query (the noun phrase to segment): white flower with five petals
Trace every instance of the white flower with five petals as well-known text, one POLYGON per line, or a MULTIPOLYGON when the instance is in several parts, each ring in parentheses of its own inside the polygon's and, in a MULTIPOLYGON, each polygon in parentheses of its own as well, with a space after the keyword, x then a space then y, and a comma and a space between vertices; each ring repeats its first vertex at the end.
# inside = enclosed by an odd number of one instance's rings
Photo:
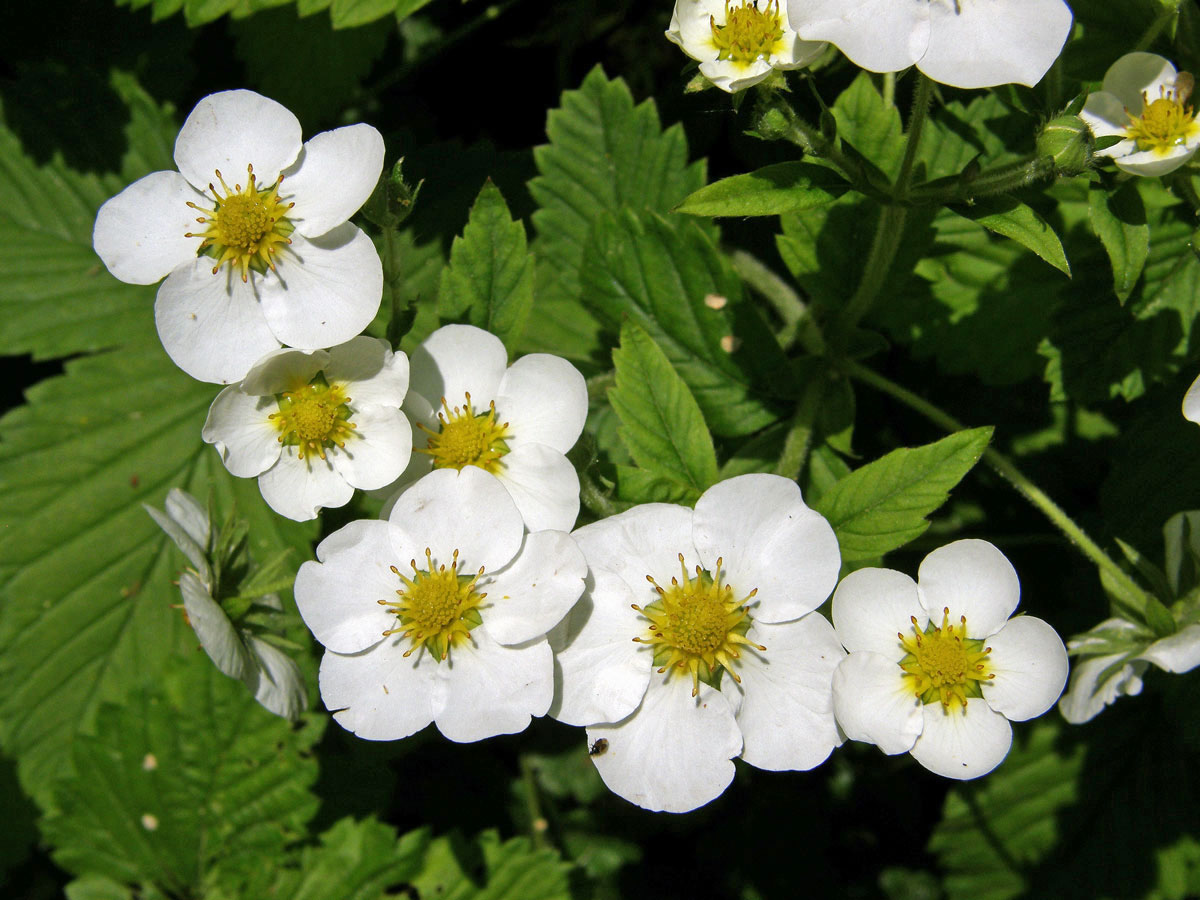
POLYGON ((395 480, 409 462, 412 440, 411 428, 401 409, 408 385, 408 358, 402 353, 393 353, 383 340, 360 336, 327 351, 275 350, 257 362, 242 381, 221 391, 212 404, 201 436, 217 448, 228 471, 239 477, 257 477, 263 497, 276 512, 298 521, 315 518, 321 508, 345 506, 356 489, 380 489, 395 480))
POLYGON ((567 360, 548 354, 528 354, 508 367, 506 350, 499 338, 482 329, 467 325, 447 325, 433 332, 411 355, 411 386, 403 408, 415 426, 413 459, 398 485, 408 485, 432 469, 478 467, 496 476, 508 491, 531 531, 550 529, 568 531, 573 527, 579 511, 579 477, 565 455, 581 434, 587 411, 587 389, 582 375, 567 360))
POLYGON ((319 561, 302 564, 295 583, 296 602, 308 627, 326 648, 318 677, 323 700, 341 726, 368 740, 391 740, 406 737, 434 722, 441 733, 453 741, 468 742, 525 729, 533 716, 544 715, 552 699, 554 674, 553 657, 545 636, 580 597, 586 572, 585 560, 569 534, 555 530, 526 533, 520 513, 498 480, 477 467, 433 471, 400 497, 387 521, 356 520, 325 539, 316 550, 319 561))
POLYGON ((1018 605, 1020 590, 1016 572, 998 548, 982 540, 959 540, 930 553, 921 564, 917 583, 901 572, 878 568, 859 569, 844 578, 833 595, 832 612, 834 627, 849 656, 839 664, 833 678, 834 708, 840 725, 848 738, 877 744, 887 755, 909 752, 924 767, 946 777, 968 780, 988 773, 1004 759, 1011 745, 1011 721, 1021 721, 1041 715, 1059 698, 1067 677, 1067 654, 1059 635, 1043 620, 1029 616, 1010 617, 1018 605))
POLYGON ((647 809, 684 812, 719 797, 734 775, 734 756, 765 770, 808 770, 822 763, 841 741, 833 715, 830 678, 844 654, 828 621, 814 612, 835 585, 841 561, 836 538, 827 521, 805 505, 796 483, 774 475, 753 474, 732 478, 707 489, 693 509, 669 504, 645 504, 579 529, 574 535, 588 561, 590 573, 584 597, 551 636, 560 675, 552 716, 569 724, 587 726, 588 742, 606 741, 605 750, 591 759, 612 791, 647 809))
POLYGON ((788 0, 789 21, 803 39, 833 42, 853 63, 874 72, 895 72, 914 65, 928 77, 943 84, 965 88, 979 88, 1011 83, 1035 86, 1058 56, 1071 29, 1072 13, 1063 0, 788 0))
POLYGON ((179 171, 157 171, 134 183, 100 207, 93 233, 94 248, 115 278, 134 284, 152 284, 165 277, 154 304, 157 328, 167 354, 188 374, 202 381, 229 383, 240 380, 256 360, 282 344, 310 350, 342 343, 362 331, 376 314, 382 294, 382 267, 372 242, 348 220, 373 192, 382 168, 385 146, 377 130, 363 123, 324 132, 302 143, 299 120, 281 104, 248 90, 215 93, 201 100, 187 118, 176 141, 174 156, 179 171))
POLYGON ((788 20, 788 11, 776 0, 677 0, 666 37, 699 63, 700 72, 718 88, 733 94, 765 79, 774 69, 787 70, 801 68, 814 62, 828 46, 824 43, 799 40, 788 20))

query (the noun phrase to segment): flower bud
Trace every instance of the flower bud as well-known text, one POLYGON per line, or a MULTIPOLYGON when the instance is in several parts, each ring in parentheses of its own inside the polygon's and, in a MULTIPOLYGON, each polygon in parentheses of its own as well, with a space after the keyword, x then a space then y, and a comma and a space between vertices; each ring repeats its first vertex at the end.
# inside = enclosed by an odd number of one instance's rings
POLYGON ((1080 174, 1087 169, 1091 161, 1095 140, 1087 124, 1080 117, 1063 115, 1047 122, 1038 136, 1036 142, 1036 151, 1039 156, 1048 156, 1053 159, 1058 174, 1069 176, 1080 174))

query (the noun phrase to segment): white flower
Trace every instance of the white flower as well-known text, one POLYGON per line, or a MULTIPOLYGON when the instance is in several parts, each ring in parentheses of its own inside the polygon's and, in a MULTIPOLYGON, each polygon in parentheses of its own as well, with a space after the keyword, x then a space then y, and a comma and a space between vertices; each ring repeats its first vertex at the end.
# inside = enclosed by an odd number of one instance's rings
MULTIPOLYGON (((299 668, 292 658, 249 628, 235 626, 225 609, 213 598, 214 574, 208 556, 213 543, 209 514, 192 496, 174 487, 166 497, 165 512, 146 506, 146 510, 193 564, 194 570, 181 573, 179 581, 187 619, 206 653, 221 672, 244 683, 263 707, 280 716, 295 720, 307 707, 307 694, 299 668)), ((277 594, 268 594, 255 599, 246 612, 250 615, 270 615, 282 609, 277 594)))
POLYGON ((1191 106, 1187 104, 1193 81, 1187 73, 1177 73, 1173 65, 1161 56, 1144 52, 1134 52, 1122 56, 1106 71, 1101 91, 1090 93, 1080 115, 1097 137, 1116 136, 1123 138, 1118 144, 1096 152, 1100 155, 1112 157, 1119 169, 1140 176, 1159 176, 1177 169, 1189 160, 1200 146, 1200 124, 1195 121, 1191 106))
POLYGON ((321 133, 302 144, 300 122, 284 106, 251 91, 239 90, 213 94, 200 101, 185 122, 176 141, 174 156, 179 172, 159 171, 142 178, 104 204, 97 215, 93 237, 94 248, 114 276, 128 283, 152 284, 166 276, 154 304, 158 333, 169 356, 188 374, 204 382, 231 383, 241 379, 256 360, 282 344, 308 349, 337 345, 362 331, 375 315, 382 295, 382 267, 370 238, 346 220, 366 201, 378 181, 384 157, 383 139, 371 125, 359 124, 321 133))
POLYGON ((1029 616, 1009 617, 1018 605, 1020 589, 1016 571, 997 548, 982 540, 959 540, 930 553, 920 565, 918 584, 902 572, 871 567, 848 574, 834 593, 831 610, 837 634, 850 655, 839 664, 833 678, 834 708, 840 725, 848 738, 875 743, 888 755, 908 752, 927 769, 946 777, 968 780, 988 773, 1006 757, 1011 744, 1010 721, 1022 721, 1042 714, 1058 699, 1067 678, 1067 653, 1056 631, 1043 620, 1029 616))
POLYGON ((582 375, 567 360, 547 354, 529 354, 508 367, 505 348, 497 336, 469 325, 448 325, 437 330, 411 355, 411 386, 403 408, 415 426, 413 458, 400 483, 409 484, 433 468, 479 467, 496 476, 507 489, 531 531, 550 529, 570 531, 579 511, 579 475, 564 455, 579 438, 587 412, 587 389, 582 375))
POLYGON ((764 80, 774 69, 788 70, 810 65, 826 48, 827 44, 801 41, 789 24, 787 11, 775 0, 677 0, 666 37, 699 63, 700 72, 717 87, 732 94, 764 80))
POLYGON ((240 383, 223 389, 211 406, 202 434, 204 440, 215 445, 227 469, 238 477, 257 477, 262 495, 275 511, 294 520, 313 519, 321 508, 342 506, 350 500, 355 489, 377 489, 393 482, 409 463, 413 433, 401 409, 408 385, 408 360, 403 353, 393 354, 383 340, 360 336, 327 351, 275 350, 258 361, 240 383))
POLYGON ((1174 634, 1154 641, 1145 646, 1145 629, 1125 620, 1115 618, 1106 620, 1084 635, 1070 641, 1069 646, 1073 652, 1083 651, 1084 659, 1076 661, 1072 668, 1070 687, 1058 703, 1059 711, 1068 722, 1079 724, 1090 720, 1122 695, 1132 696, 1140 693, 1143 687, 1143 676, 1151 663, 1163 671, 1179 674, 1190 671, 1200 665, 1200 624, 1187 625, 1174 634), (1133 641, 1140 646, 1140 651, 1103 652, 1101 648, 1133 641))
POLYGON ((694 510, 672 504, 646 504, 581 528, 574 534, 589 563, 589 584, 579 604, 551 635, 560 674, 552 716, 569 724, 588 726, 588 742, 606 741, 592 759, 609 789, 646 809, 682 812, 701 806, 722 793, 734 775, 733 756, 766 770, 806 770, 821 764, 841 741, 833 716, 830 678, 844 654, 828 621, 813 612, 835 586, 841 560, 834 532, 825 519, 805 505, 796 483, 774 475, 750 474, 723 481, 703 493, 694 510))
POLYGON ((1185 418, 1200 425, 1200 376, 1192 382, 1182 402, 1182 411, 1185 418))
POLYGON ((1058 56, 1071 29, 1072 13, 1063 0, 787 0, 791 23, 803 39, 831 41, 855 64, 874 72, 895 72, 914 65, 933 81, 962 88, 978 88, 1010 83, 1036 85, 1058 56))
POLYGON ((478 468, 435 470, 400 497, 387 521, 359 520, 326 537, 317 550, 318 562, 305 562, 296 578, 295 595, 302 617, 326 650, 319 673, 323 702, 342 726, 368 740, 401 739, 435 722, 440 732, 453 741, 466 742, 525 729, 532 716, 543 716, 552 700, 554 661, 545 635, 576 601, 582 590, 587 563, 569 535, 555 530, 526 534, 519 512, 498 480, 478 468))

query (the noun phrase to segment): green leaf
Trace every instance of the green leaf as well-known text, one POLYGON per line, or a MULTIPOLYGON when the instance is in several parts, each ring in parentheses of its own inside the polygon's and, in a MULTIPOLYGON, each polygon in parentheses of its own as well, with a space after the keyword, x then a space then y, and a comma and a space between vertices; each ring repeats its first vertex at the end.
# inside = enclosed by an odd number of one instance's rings
POLYGON ((676 212, 700 216, 762 216, 801 212, 830 203, 847 190, 849 185, 829 168, 809 163, 785 162, 764 167, 750 173, 729 177, 706 186, 691 194, 675 208, 676 212))
POLYGON ((1134 182, 1127 182, 1109 194, 1099 183, 1092 183, 1089 188, 1089 217, 1094 231, 1106 250, 1112 266, 1115 292, 1122 304, 1130 296, 1140 276, 1149 251, 1150 235, 1144 204, 1134 182))
MULTIPOLYGON (((672 483, 680 492, 673 500, 691 505, 717 479, 717 462, 712 440, 696 401, 665 355, 642 328, 629 321, 622 328, 620 347, 613 351, 616 386, 608 392, 608 399, 621 423, 619 434, 639 467, 672 483)), ((622 480, 622 499, 646 502, 647 498, 626 493, 626 483, 622 480)))
POLYGON ((894 106, 885 103, 871 76, 861 71, 850 86, 839 95, 832 107, 839 135, 892 180, 898 175, 904 152, 903 130, 899 113, 894 106))
POLYGON ((173 167, 170 151, 174 129, 166 112, 155 105, 128 76, 117 73, 112 78, 113 87, 129 105, 130 120, 124 129, 130 145, 122 161, 122 177, 76 173, 57 158, 39 167, 25 155, 16 136, 0 124, 0 322, 0 354, 32 353, 37 360, 117 345, 135 335, 153 334, 152 311, 156 287, 122 284, 108 273, 92 248, 92 228, 99 205, 153 168, 173 167))
POLYGON ((589 73, 578 90, 563 92, 560 108, 548 112, 546 131, 551 144, 533 149, 539 175, 529 182, 529 191, 540 207, 531 217, 539 235, 533 248, 544 262, 544 273, 538 276, 539 304, 542 298, 574 300, 579 294, 579 279, 590 228, 599 216, 625 208, 666 212, 706 182, 704 162, 687 163, 687 143, 682 127, 677 124, 663 131, 652 99, 635 106, 631 94, 623 79, 609 80, 598 66, 589 73))
POLYGON ((430 845, 423 871, 411 881, 420 897, 435 897, 439 900, 569 900, 568 867, 553 850, 534 850, 527 838, 514 838, 502 843, 495 831, 487 831, 471 844, 457 837, 437 839, 430 845))
POLYGON ((297 728, 261 709, 243 687, 220 674, 201 657, 177 659, 160 683, 131 694, 124 705, 104 704, 96 719, 95 734, 78 738, 72 749, 75 772, 55 785, 57 808, 42 824, 57 863, 72 872, 101 875, 132 886, 152 884, 171 896, 200 896, 207 873, 218 863, 225 869, 255 869, 301 836, 319 801, 309 790, 317 775, 317 762, 309 753, 326 720, 316 716, 297 728))
POLYGON ((979 223, 990 231, 1008 237, 1030 250, 1045 261, 1069 276, 1071 272, 1060 239, 1048 223, 1035 211, 1025 204, 1009 198, 988 199, 979 200, 972 206, 956 207, 955 211, 964 217, 979 223))
POLYGON ((779 413, 761 386, 786 384, 784 356, 752 306, 743 302, 741 282, 702 230, 689 220, 668 221, 656 216, 641 218, 629 211, 599 219, 590 240, 584 266, 583 299, 604 325, 616 332, 627 318, 644 327, 691 390, 713 434, 736 436, 752 433, 778 419, 779 413))
POLYGON ((533 262, 527 253, 524 225, 514 222, 499 189, 489 180, 480 191, 462 236, 454 239, 451 249, 449 266, 443 270, 438 295, 438 311, 441 318, 456 321, 465 321, 496 334, 512 354, 533 304, 533 262))
POLYGON ((177 370, 154 342, 68 362, 65 375, 41 383, 28 392, 29 404, 9 412, 0 422, 0 567, 6 598, 0 609, 0 681, 8 686, 0 698, 0 737, 7 752, 16 758, 23 787, 46 807, 50 782, 70 769, 71 742, 90 725, 100 703, 120 697, 171 666, 177 652, 194 652, 196 640, 173 605, 181 601, 173 580, 185 561, 141 505, 162 506, 168 487, 179 486, 202 498, 212 490, 220 508, 228 510, 236 498, 237 512, 251 522, 251 553, 264 561, 286 546, 296 547, 296 560, 308 558, 313 526, 285 522, 267 510, 254 481, 229 477, 214 451, 200 441, 200 430, 216 387, 193 382, 177 370))
POLYGON ((949 492, 978 461, 987 447, 992 434, 990 426, 958 432, 929 445, 912 449, 899 449, 854 471, 822 495, 812 506, 831 523, 838 538, 843 561, 874 558, 898 548, 922 534, 930 526, 926 517, 945 502, 949 492))

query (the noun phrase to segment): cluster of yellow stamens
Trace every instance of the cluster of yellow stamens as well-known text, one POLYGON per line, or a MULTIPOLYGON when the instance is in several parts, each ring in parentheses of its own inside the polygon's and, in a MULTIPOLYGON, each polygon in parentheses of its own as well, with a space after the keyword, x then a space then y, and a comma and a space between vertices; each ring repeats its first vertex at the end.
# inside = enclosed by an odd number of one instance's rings
POLYGON ((939 701, 947 712, 954 703, 965 709, 968 697, 982 697, 981 684, 994 678, 987 658, 991 651, 990 647, 983 647, 983 641, 967 638, 966 616, 962 616, 957 626, 949 622, 949 609, 945 607, 942 626, 937 626, 931 621, 922 632, 916 617, 911 617, 912 635, 897 633, 906 654, 899 664, 914 694, 925 704, 939 701))
POLYGON ((410 560, 413 576, 407 577, 394 566, 390 567, 403 583, 404 587, 397 590, 399 600, 378 600, 379 605, 391 607, 400 623, 397 627, 383 632, 384 637, 398 634, 411 640, 411 647, 402 654, 406 658, 422 647, 427 647, 438 662, 448 658, 451 648, 468 640, 470 631, 482 623, 479 607, 488 594, 476 591, 477 584, 484 571, 482 566, 474 576, 460 575, 458 571, 459 551, 454 549, 451 566, 435 566, 430 548, 425 549, 426 569, 418 569, 416 560, 410 560))
POLYGON ((278 441, 286 446, 296 446, 299 459, 315 455, 325 460, 327 450, 335 445, 340 448, 355 434, 356 424, 349 421, 353 413, 349 406, 351 398, 346 396, 344 386, 337 384, 329 385, 320 372, 311 382, 297 389, 276 395, 278 410, 267 417, 280 433, 278 441))
POLYGON ((762 651, 767 649, 747 639, 745 635, 752 622, 745 605, 757 594, 757 588, 741 599, 735 598, 731 587, 720 583, 722 559, 716 561, 716 576, 696 565, 694 577, 689 577, 684 557, 680 552, 681 578, 672 577, 670 587, 665 588, 657 584, 651 575, 645 576, 659 596, 645 608, 633 603, 632 607, 651 622, 646 636, 632 638, 636 642, 652 645, 654 653, 653 660, 660 674, 669 671, 690 674, 693 684, 692 697, 698 694, 700 681, 710 682, 720 665, 740 684, 741 679, 732 667, 732 661, 740 656, 738 645, 746 645, 762 651))
POLYGON ((282 202, 279 193, 282 175, 268 188, 259 189, 252 165, 248 165, 246 186, 237 183, 231 191, 219 170, 215 172, 225 196, 211 183, 207 186, 214 199, 214 208, 208 209, 188 200, 187 206, 206 214, 196 218, 197 222, 206 226, 205 231, 198 233, 187 232, 184 236, 202 238, 198 251, 215 259, 214 275, 227 261, 233 269, 240 270, 243 282, 247 281, 250 268, 260 272, 275 268, 273 258, 280 244, 291 244, 289 236, 295 228, 285 214, 296 204, 282 202))
POLYGON ((505 440, 508 436, 508 423, 497 423, 494 401, 486 413, 478 414, 474 412, 468 391, 463 408, 456 406, 450 409, 445 398, 441 399, 442 411, 438 413, 439 427, 437 432, 420 423, 416 426, 428 435, 428 447, 416 451, 432 456, 435 468, 453 468, 459 470, 468 465, 474 465, 496 475, 501 469, 500 459, 510 451, 505 440))
POLYGON ((743 0, 742 5, 734 7, 726 0, 724 25, 717 25, 715 17, 709 16, 713 43, 718 51, 718 59, 747 65, 759 59, 765 59, 783 49, 783 29, 778 0, 769 0, 763 10, 758 9, 756 0, 743 0))
POLYGON ((1130 122, 1126 129, 1126 136, 1134 141, 1140 151, 1153 151, 1159 155, 1166 155, 1175 147, 1184 145, 1188 140, 1200 135, 1200 123, 1196 122, 1191 105, 1185 105, 1190 95, 1193 82, 1192 76, 1185 72, 1178 74, 1174 87, 1170 89, 1160 87, 1160 96, 1152 101, 1143 91, 1143 111, 1140 117, 1128 113, 1130 122))

